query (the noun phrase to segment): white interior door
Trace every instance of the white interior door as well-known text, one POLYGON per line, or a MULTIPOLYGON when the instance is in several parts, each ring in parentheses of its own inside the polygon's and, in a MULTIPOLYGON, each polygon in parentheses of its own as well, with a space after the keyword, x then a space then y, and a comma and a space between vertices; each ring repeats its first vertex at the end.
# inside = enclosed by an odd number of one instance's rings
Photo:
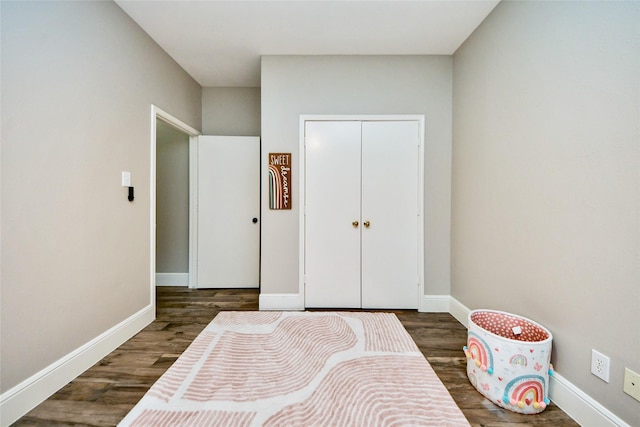
POLYGON ((259 224, 260 200, 260 143, 258 137, 215 136, 199 136, 198 141, 198 167, 197 273, 197 288, 257 288, 259 284, 259 248, 260 228, 259 224))
POLYGON ((418 218, 419 125, 418 121, 367 121, 362 123, 362 278, 362 308, 396 308, 411 309, 418 308, 419 279, 418 252, 418 218))
POLYGON ((337 122, 307 121, 305 128, 305 307, 331 307, 344 308, 361 306, 360 283, 360 156, 361 122, 350 121, 337 122))

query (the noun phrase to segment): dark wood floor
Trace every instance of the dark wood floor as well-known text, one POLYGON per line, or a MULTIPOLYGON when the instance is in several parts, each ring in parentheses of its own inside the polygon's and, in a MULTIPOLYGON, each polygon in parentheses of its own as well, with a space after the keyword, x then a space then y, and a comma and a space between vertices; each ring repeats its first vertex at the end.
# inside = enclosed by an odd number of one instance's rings
MULTIPOLYGON (((254 290, 190 290, 186 288, 160 287, 157 293, 157 319, 146 328, 15 423, 16 426, 111 426, 116 425, 214 317, 220 310, 256 310, 258 306, 258 293, 254 290)), ((466 328, 447 313, 419 313, 415 311, 394 311, 398 316, 472 425, 489 427, 524 426, 579 426, 553 403, 539 415, 521 415, 499 408, 480 395, 467 380, 465 368, 466 360, 461 348, 466 344, 466 328)))

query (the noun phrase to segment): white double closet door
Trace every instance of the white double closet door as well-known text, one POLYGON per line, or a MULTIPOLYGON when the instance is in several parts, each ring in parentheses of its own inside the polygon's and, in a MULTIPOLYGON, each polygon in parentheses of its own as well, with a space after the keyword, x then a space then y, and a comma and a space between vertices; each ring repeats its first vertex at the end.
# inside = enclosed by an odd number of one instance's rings
POLYGON ((420 125, 418 120, 401 121, 305 121, 305 128, 305 283, 305 307, 360 308, 418 308, 419 270, 418 249, 419 212, 419 181, 420 125))

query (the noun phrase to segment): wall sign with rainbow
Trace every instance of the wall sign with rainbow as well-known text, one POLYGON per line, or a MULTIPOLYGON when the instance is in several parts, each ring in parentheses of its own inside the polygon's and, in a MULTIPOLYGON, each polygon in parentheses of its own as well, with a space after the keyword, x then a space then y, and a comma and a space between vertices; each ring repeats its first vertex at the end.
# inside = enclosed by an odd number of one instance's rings
POLYGON ((499 406, 522 414, 532 414, 542 412, 550 402, 548 397, 549 377, 552 373, 551 360, 552 335, 546 328, 528 319, 505 312, 490 310, 474 310, 469 315, 469 326, 467 344, 463 349, 467 358, 467 375, 471 383, 480 393, 499 406))
POLYGON ((291 153, 269 153, 269 208, 273 210, 290 210, 292 205, 291 172, 292 165, 291 158, 291 153))

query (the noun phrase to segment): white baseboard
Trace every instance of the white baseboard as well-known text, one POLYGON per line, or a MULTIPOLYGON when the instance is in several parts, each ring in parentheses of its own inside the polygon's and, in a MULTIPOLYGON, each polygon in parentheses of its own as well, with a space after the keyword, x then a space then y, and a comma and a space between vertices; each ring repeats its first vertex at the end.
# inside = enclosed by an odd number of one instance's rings
MULTIPOLYGON (((554 371, 554 375, 550 377, 549 392, 550 399, 561 409, 582 426, 607 427, 630 427, 629 425, 566 379, 554 371)), ((450 305, 450 314, 466 327, 468 327, 468 316, 471 310, 451 296, 450 305)))
POLYGON ((450 314, 458 320, 463 325, 468 328, 468 316, 471 310, 461 303, 455 298, 451 297, 450 302, 450 314))
POLYGON ((554 374, 550 379, 550 397, 553 402, 577 422, 582 426, 615 427, 632 427, 559 374, 555 371, 554 374))
POLYGON ((299 294, 267 294, 261 293, 259 296, 259 310, 276 310, 289 311, 304 310, 305 308, 303 295, 299 294))
POLYGON ((155 276, 156 282, 156 286, 189 286, 189 273, 156 273, 155 276))
POLYGON ((445 312, 445 313, 450 311, 450 301, 451 297, 448 295, 424 295, 419 309, 420 312, 430 312, 434 313, 445 312))
POLYGON ((55 362, 29 378, 0 395, 0 425, 5 426, 10 425, 72 380, 95 364, 154 320, 156 312, 151 304, 84 345, 55 362))

